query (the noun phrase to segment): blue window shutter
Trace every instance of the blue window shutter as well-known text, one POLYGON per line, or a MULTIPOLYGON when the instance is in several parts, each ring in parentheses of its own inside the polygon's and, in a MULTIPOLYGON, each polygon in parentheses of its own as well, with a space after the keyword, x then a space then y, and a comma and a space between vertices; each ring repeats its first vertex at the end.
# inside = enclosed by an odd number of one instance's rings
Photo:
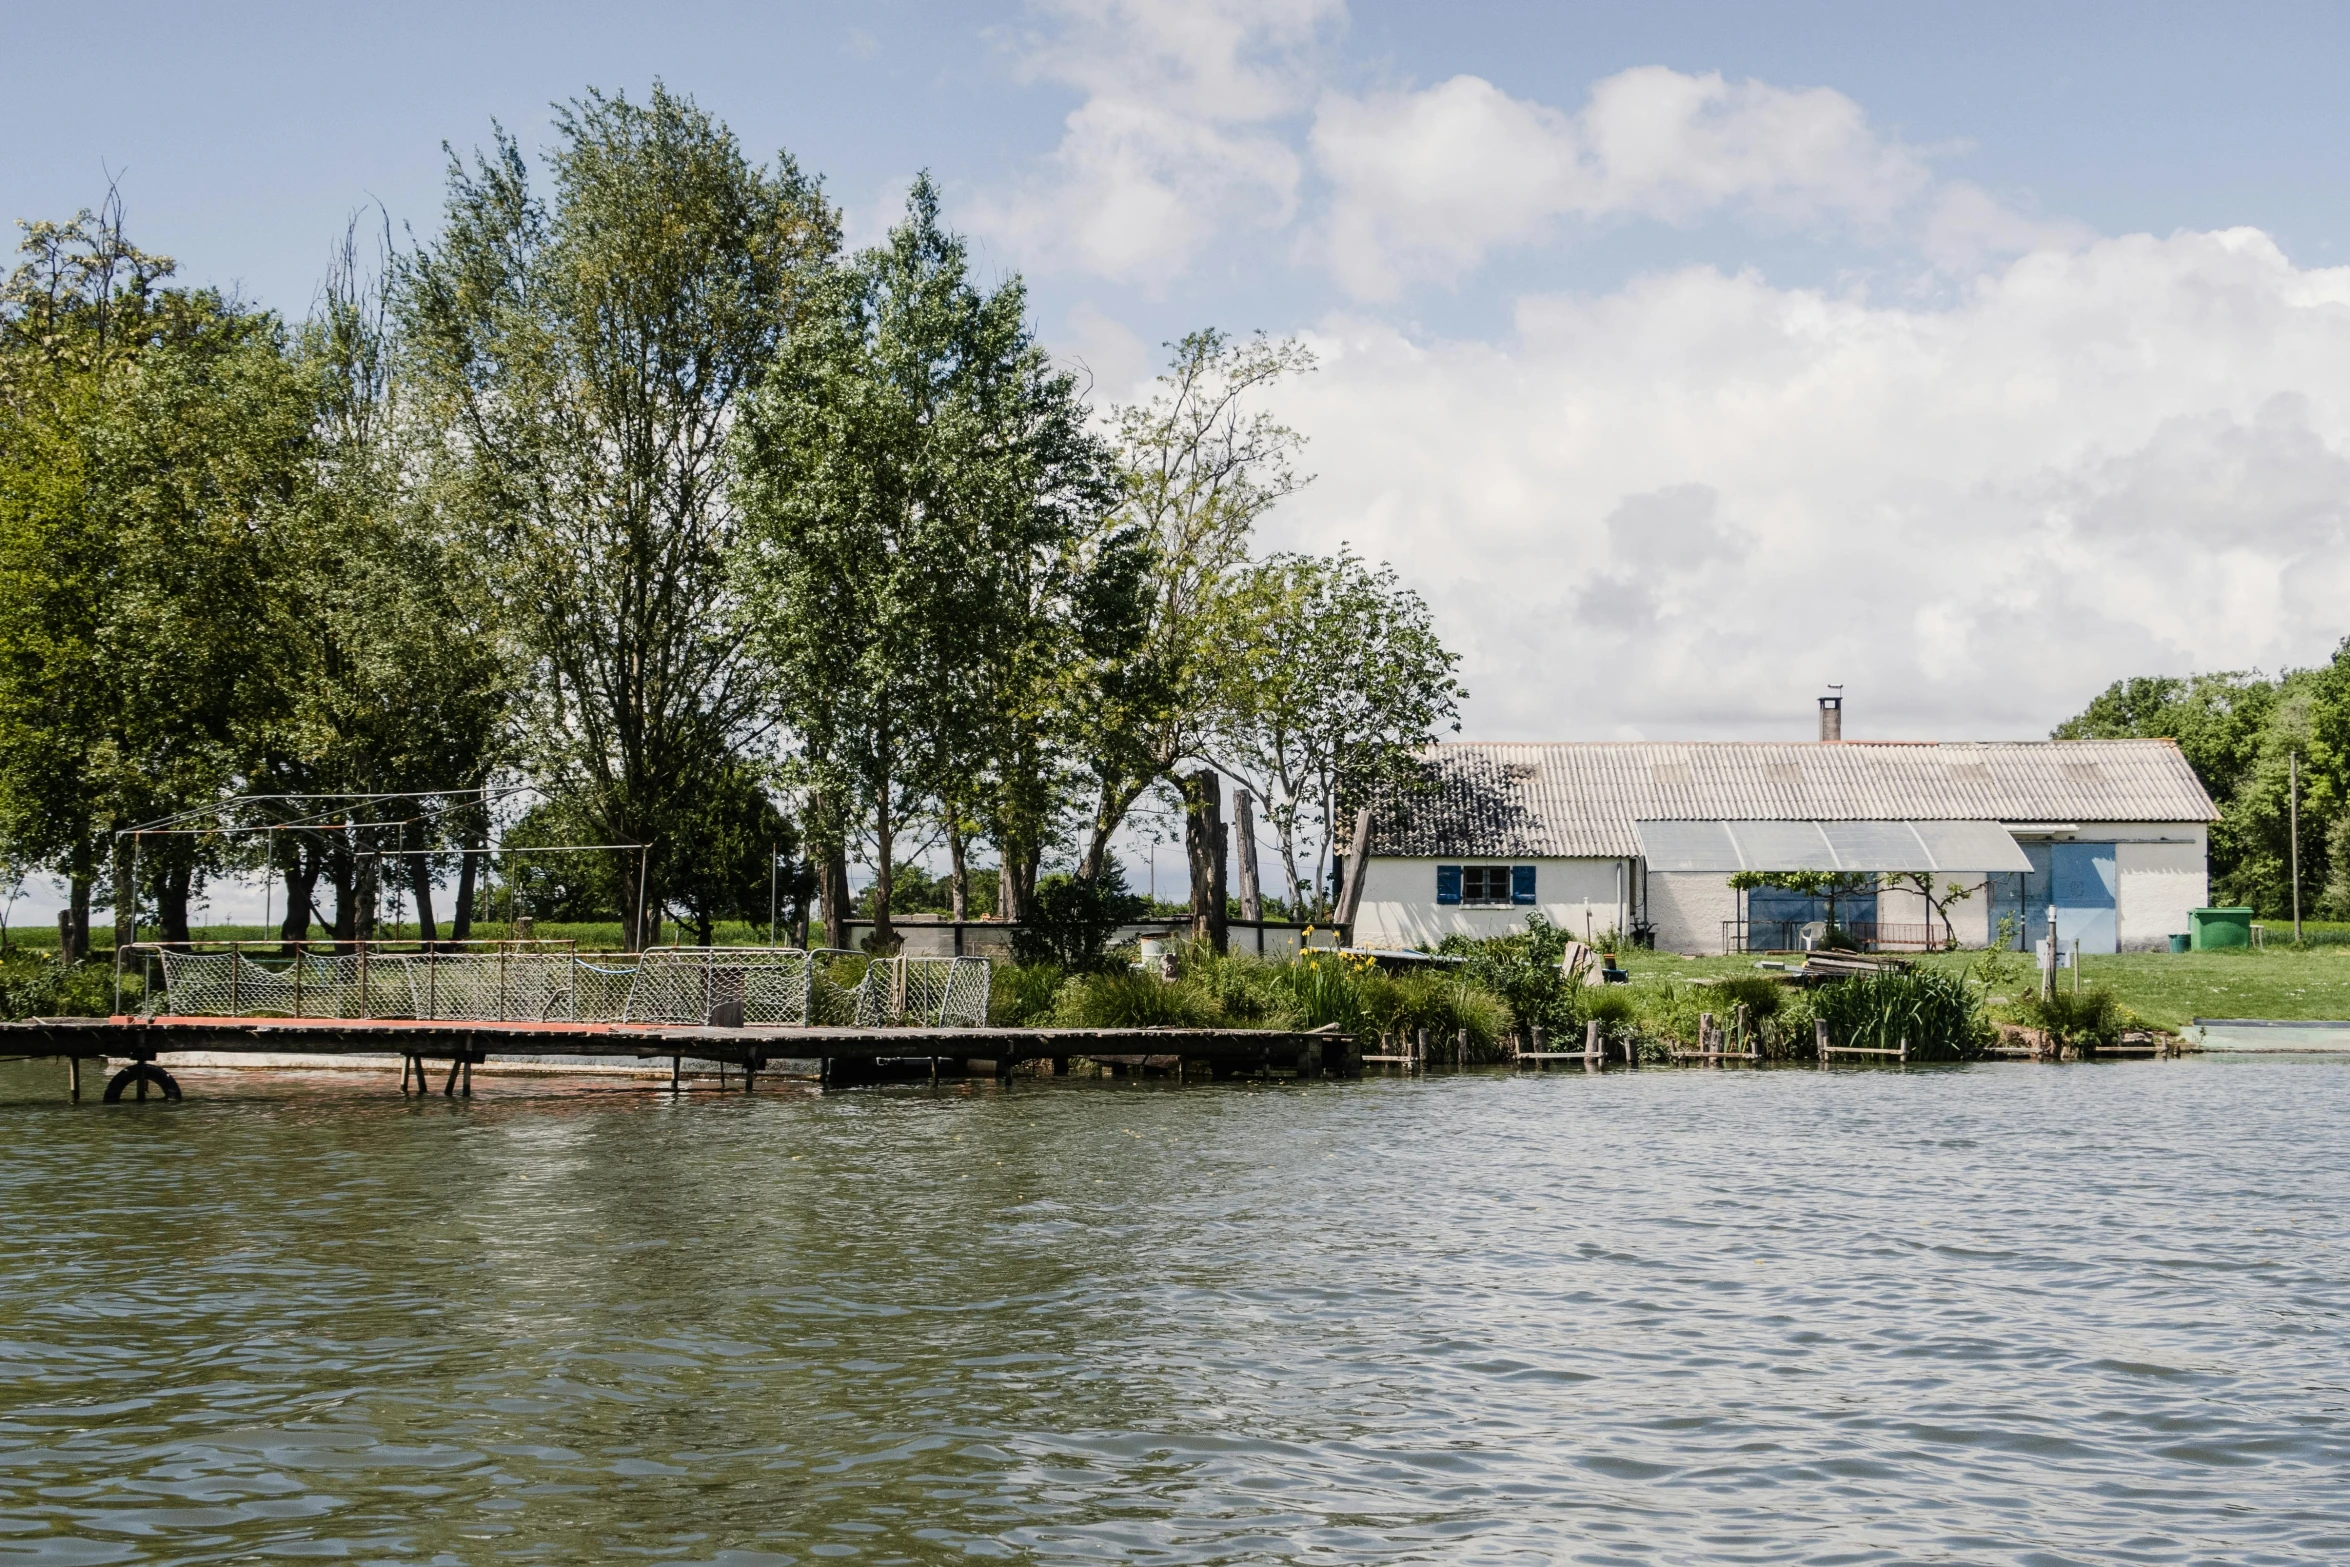
POLYGON ((1512 866, 1511 875, 1511 902, 1517 905, 1530 905, 1536 903, 1536 867, 1529 865, 1512 866))
POLYGON ((1436 871, 1437 889, 1437 902, 1441 905, 1456 905, 1462 902, 1462 868, 1458 866, 1440 866, 1436 871))

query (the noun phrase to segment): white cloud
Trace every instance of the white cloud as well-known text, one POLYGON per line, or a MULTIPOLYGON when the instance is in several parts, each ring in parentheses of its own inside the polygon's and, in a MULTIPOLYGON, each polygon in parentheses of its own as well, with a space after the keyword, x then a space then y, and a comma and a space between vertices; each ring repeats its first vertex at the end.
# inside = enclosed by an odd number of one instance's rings
POLYGON ((1310 140, 1315 164, 1332 186, 1331 207, 1315 243, 1342 284, 1359 298, 1392 298, 1411 280, 1454 280, 1498 246, 1541 238, 1561 219, 1640 218, 1681 224, 1724 208, 1781 225, 1830 221, 1880 231, 1931 183, 1924 161, 1912 149, 1873 130, 1854 101, 1825 87, 1805 91, 1644 66, 1600 80, 1576 115, 1511 97, 1480 77, 1458 76, 1432 87, 1359 98, 1329 93, 1318 106, 1310 140))
POLYGON ((1077 269, 1120 281, 1159 283, 1180 274, 1211 236, 1233 222, 1279 228, 1294 216, 1303 163, 1289 139, 1267 124, 1302 107, 1311 91, 1313 50, 1324 30, 1343 15, 1342 0, 1190 0, 1064 0, 1045 9, 1051 27, 1022 41, 1023 68, 1030 76, 1078 88, 1087 96, 1066 118, 1062 140, 1045 165, 1020 183, 983 193, 970 210, 973 225, 1008 245, 1036 270, 1077 269))
POLYGON ((1088 400, 1099 409, 1140 399, 1154 372, 1148 348, 1135 332, 1090 301, 1081 301, 1067 313, 1063 330, 1055 336, 1060 359, 1083 376, 1088 387, 1088 400))
POLYGON ((1354 546, 1393 561, 1432 601, 1474 693, 1469 732, 1498 737, 1804 735, 1822 682, 1847 684, 1854 735, 2038 734, 2121 674, 2322 660, 2350 621, 2350 270, 2299 270, 2261 233, 2243 231, 2115 238, 2029 256, 1967 282, 1955 306, 1882 305, 1693 268, 1600 294, 1523 300, 1510 342, 1418 341, 1375 319, 1333 319, 1315 337, 1323 372, 1288 389, 1283 412, 1312 435, 1317 484, 1287 511, 1278 543, 1354 546))

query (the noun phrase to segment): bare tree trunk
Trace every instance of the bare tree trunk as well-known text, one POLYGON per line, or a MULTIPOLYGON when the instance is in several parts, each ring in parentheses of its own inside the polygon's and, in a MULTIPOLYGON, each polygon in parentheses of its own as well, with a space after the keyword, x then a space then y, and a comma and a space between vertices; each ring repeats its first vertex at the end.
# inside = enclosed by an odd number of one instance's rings
POLYGON ((876 819, 877 874, 873 890, 874 926, 871 938, 871 949, 877 956, 894 953, 897 939, 890 918, 890 901, 894 888, 894 852, 895 824, 892 817, 889 780, 885 774, 877 791, 876 819))
POLYGON ((827 947, 837 950, 848 950, 849 922, 848 879, 845 845, 834 844, 826 846, 819 872, 819 895, 824 911, 827 947))
POLYGON ((188 917, 194 869, 192 856, 179 855, 164 870, 158 885, 158 912, 162 941, 186 945, 191 939, 188 917))
POLYGON ((1101 785, 1086 849, 1079 862, 1077 873, 1079 880, 1092 881, 1102 874, 1107 863, 1109 842, 1149 782, 1145 780, 1128 787, 1114 787, 1106 782, 1101 785))
POLYGON ((355 867, 353 925, 355 938, 365 940, 376 937, 381 868, 380 857, 371 853, 359 856, 355 867))
POLYGON ((1261 922, 1263 909, 1254 831, 1253 800, 1247 788, 1235 789, 1233 831, 1238 857, 1239 895, 1242 919, 1261 922))
POLYGON ((438 930, 432 894, 432 857, 422 854, 403 856, 403 862, 409 869, 409 886, 415 904, 420 938, 428 950, 438 941, 438 930))
POLYGON ((135 849, 129 845, 135 841, 116 838, 114 849, 114 940, 117 951, 127 948, 133 939, 137 895, 134 865, 135 849))
POLYGON ((298 944, 307 941, 313 917, 316 882, 320 869, 319 854, 296 839, 291 845, 292 861, 285 869, 286 911, 280 926, 281 955, 290 956, 298 949, 298 944))
POLYGON ((1220 778, 1212 769, 1202 768, 1185 778, 1186 844, 1191 876, 1192 937, 1196 940, 1205 940, 1219 953, 1226 951, 1228 928, 1226 881, 1227 847, 1222 823, 1220 778))
POLYGON ((462 943, 470 938, 473 918, 480 854, 464 850, 478 849, 481 845, 471 840, 483 836, 478 828, 461 845, 459 872, 452 918, 451 940, 462 943))
POLYGON ((966 860, 966 849, 959 814, 949 810, 945 825, 950 857, 950 892, 951 918, 959 923, 967 918, 969 881, 966 860))
POLYGON ((90 923, 92 884, 93 878, 86 872, 70 876, 68 935, 63 957, 68 964, 88 961, 90 947, 90 923))
POLYGON ((357 929, 356 910, 356 877, 351 855, 343 846, 337 845, 330 849, 330 881, 335 890, 336 906, 331 928, 333 939, 339 946, 355 939, 357 929))

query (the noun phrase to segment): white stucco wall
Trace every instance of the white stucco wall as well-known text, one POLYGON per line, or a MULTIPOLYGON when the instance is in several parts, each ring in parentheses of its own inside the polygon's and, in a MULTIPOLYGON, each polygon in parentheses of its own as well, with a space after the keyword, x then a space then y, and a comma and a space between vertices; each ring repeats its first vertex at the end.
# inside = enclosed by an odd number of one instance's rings
POLYGON ((1351 940, 1363 947, 1424 948, 1455 932, 1475 937, 1503 936, 1523 929, 1528 915, 1535 912, 1576 935, 1603 933, 1618 924, 1620 885, 1627 900, 1631 899, 1630 862, 1608 859, 1373 858, 1367 864, 1351 940), (1436 900, 1436 868, 1440 865, 1530 864, 1536 867, 1536 903, 1529 905, 1440 905, 1436 900))
MULTIPOLYGON (((1741 901, 1723 872, 1656 872, 1645 877, 1646 905, 1641 907, 1636 865, 1609 859, 1475 860, 1374 858, 1368 867, 1354 940, 1366 946, 1421 946, 1454 932, 1486 937, 1522 929, 1529 906, 1437 905, 1434 872, 1438 864, 1532 863, 1538 867, 1536 905, 1551 921, 1576 933, 1608 931, 1618 920, 1618 867, 1623 864, 1627 922, 1644 916, 1654 924, 1660 951, 1715 955, 1724 951, 1724 922, 1738 918, 1741 901)), ((2200 824, 2080 823, 2066 841, 2116 844, 2118 937, 2123 950, 2161 950, 2170 933, 2187 930, 2186 910, 2208 904, 2207 831, 2200 824)), ((1937 885, 1954 880, 1975 889, 1972 896, 1949 907, 1949 917, 1961 947, 1980 947, 1990 939, 1991 923, 1985 873, 1949 873, 1937 876, 1937 885)), ((1879 893, 1878 922, 1924 926, 1932 917, 1921 895, 1892 887, 1879 893)))
MULTIPOLYGON (((2188 932, 2187 910, 2208 905, 2207 837, 2203 827, 2193 827, 2193 841, 2116 841, 2117 901, 2117 939, 2121 950, 2165 950, 2169 934, 2188 932)), ((2172 829, 2173 838, 2185 837, 2185 830, 2172 829)))
POLYGON ((1706 955, 1725 952, 1724 922, 1739 917, 1739 895, 1729 886, 1726 872, 1652 872, 1647 879, 1648 900, 1647 917, 1655 925, 1657 949, 1669 952, 1706 955))

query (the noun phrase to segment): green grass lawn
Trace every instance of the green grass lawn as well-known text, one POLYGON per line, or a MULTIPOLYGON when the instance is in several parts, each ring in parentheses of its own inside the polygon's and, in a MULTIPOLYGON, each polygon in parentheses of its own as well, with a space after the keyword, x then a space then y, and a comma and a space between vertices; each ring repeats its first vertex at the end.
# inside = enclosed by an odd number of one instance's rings
MULTIPOLYGON (((2182 1030, 2196 1017, 2350 1020, 2350 946, 2328 945, 2293 949, 2287 946, 2183 954, 2133 953, 2083 958, 2083 982, 2110 986, 2125 1006, 2149 1023, 2182 1030)), ((1753 956, 1689 959, 1655 953, 1631 953, 1623 959, 1636 981, 1671 976, 1691 978, 1755 972, 1753 956)), ((1938 968, 1979 969, 1984 953, 1958 952, 1926 956, 1918 961, 1938 968)), ((2025 955, 2017 954, 2009 969, 2016 977, 2001 993, 2014 994, 2016 985, 2028 990, 2037 977, 2025 955)), ((2060 974, 2059 984, 2071 984, 2068 970, 2060 974)))

